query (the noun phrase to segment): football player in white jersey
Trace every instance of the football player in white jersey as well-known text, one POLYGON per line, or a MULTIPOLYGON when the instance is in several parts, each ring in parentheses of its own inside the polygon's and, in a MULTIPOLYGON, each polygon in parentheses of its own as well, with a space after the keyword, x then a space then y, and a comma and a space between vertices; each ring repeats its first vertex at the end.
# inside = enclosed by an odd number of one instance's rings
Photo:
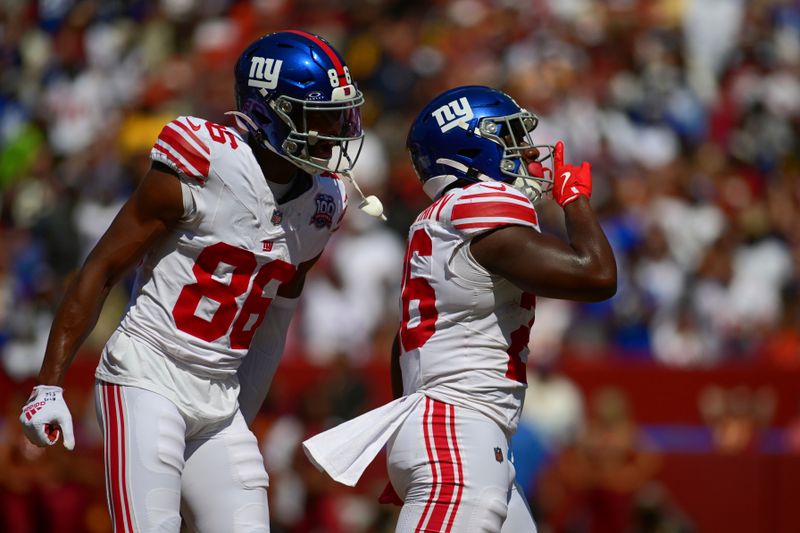
POLYGON ((342 483, 352 484, 385 442, 391 485, 382 497, 402 503, 397 532, 534 532, 536 528, 529 509, 516 484, 514 467, 508 456, 509 442, 517 428, 526 386, 526 366, 530 328, 534 319, 536 296, 594 301, 610 298, 616 292, 616 265, 611 249, 590 205, 591 179, 589 163, 575 166, 565 164, 561 141, 555 147, 535 146, 531 134, 538 119, 501 91, 479 85, 451 89, 433 99, 412 123, 407 142, 413 165, 433 204, 421 213, 410 228, 402 284, 400 329, 392 351, 392 385, 395 401, 306 441, 303 446, 312 461, 342 483), (534 203, 547 191, 564 210, 569 242, 540 232, 534 203), (552 169, 542 165, 552 156, 552 169))
POLYGON ((247 47, 235 66, 236 120, 241 131, 195 117, 182 116, 165 125, 151 151, 152 167, 88 257, 66 293, 53 323, 37 385, 20 417, 27 437, 38 446, 52 445, 61 437, 68 450, 75 445, 70 414, 60 388, 74 355, 94 325, 109 289, 131 269, 137 266, 135 286, 126 313, 104 349, 96 374, 96 407, 103 433, 108 504, 115 532, 179 531, 182 515, 192 530, 213 532, 268 531, 267 476, 254 434, 247 428, 264 397, 281 354, 290 317, 307 272, 341 222, 348 200, 339 174, 349 175, 363 137, 360 122, 361 92, 355 87, 342 57, 323 39, 307 32, 290 30, 266 35, 247 47))

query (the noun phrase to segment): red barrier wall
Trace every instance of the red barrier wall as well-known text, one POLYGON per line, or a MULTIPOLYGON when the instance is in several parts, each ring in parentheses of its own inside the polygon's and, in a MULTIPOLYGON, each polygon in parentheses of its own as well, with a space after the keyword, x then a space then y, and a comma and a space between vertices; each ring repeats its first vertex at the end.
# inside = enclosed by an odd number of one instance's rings
MULTIPOLYGON (((769 454, 750 449, 737 454, 705 453, 666 453, 658 476, 680 508, 691 518, 700 533, 798 533, 800 529, 800 456, 786 453, 769 454)), ((698 407, 700 394, 709 386, 718 386, 728 391, 741 386, 751 390, 767 387, 774 392, 776 402, 771 424, 773 428, 782 428, 798 418, 800 402, 800 372, 761 365, 740 365, 709 369, 675 369, 647 364, 634 364, 619 361, 587 362, 571 361, 562 368, 578 385, 587 397, 602 387, 613 386, 623 390, 628 399, 635 419, 640 424, 679 424, 702 425, 703 421, 698 407)))

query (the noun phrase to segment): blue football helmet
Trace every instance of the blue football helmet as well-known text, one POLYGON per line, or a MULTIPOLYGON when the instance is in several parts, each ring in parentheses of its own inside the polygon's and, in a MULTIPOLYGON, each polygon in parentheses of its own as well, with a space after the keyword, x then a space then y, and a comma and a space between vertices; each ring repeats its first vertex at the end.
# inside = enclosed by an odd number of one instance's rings
POLYGON ((365 102, 363 95, 352 81, 349 70, 340 54, 321 37, 304 31, 288 30, 266 35, 253 42, 240 56, 234 68, 235 81, 236 111, 229 112, 237 117, 237 122, 267 148, 309 173, 324 171, 349 172, 358 158, 363 140, 359 107, 365 102))
POLYGON ((548 159, 552 161, 553 147, 549 145, 535 145, 531 135, 538 123, 538 117, 521 107, 508 95, 498 90, 482 86, 464 86, 445 91, 427 104, 413 122, 408 135, 407 144, 413 166, 428 196, 436 200, 449 185, 458 182, 502 181, 514 186, 534 202, 552 188, 552 170, 541 164, 548 159), (532 174, 523 153, 533 147, 540 153, 534 163, 540 171, 532 174))

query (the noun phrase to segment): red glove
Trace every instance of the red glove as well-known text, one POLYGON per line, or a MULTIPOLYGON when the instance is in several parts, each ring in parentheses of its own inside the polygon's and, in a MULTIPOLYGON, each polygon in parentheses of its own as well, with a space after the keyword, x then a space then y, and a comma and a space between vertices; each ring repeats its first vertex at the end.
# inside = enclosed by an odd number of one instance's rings
POLYGON ((560 206, 564 207, 582 195, 590 199, 592 189, 591 166, 589 163, 584 161, 580 166, 568 165, 564 164, 564 145, 563 141, 558 141, 555 146, 554 157, 554 171, 555 175, 552 194, 553 198, 560 206))

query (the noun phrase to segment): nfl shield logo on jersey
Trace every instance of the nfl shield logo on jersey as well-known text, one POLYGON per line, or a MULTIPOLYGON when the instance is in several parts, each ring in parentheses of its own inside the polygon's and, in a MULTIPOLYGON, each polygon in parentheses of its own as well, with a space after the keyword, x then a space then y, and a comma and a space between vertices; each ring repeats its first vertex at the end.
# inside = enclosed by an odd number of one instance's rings
POLYGON ((326 227, 331 228, 333 221, 333 217, 336 210, 336 206, 332 196, 325 194, 318 194, 315 199, 316 205, 316 209, 314 215, 311 217, 310 224, 315 226, 319 229, 326 227))
POLYGON ((273 225, 277 225, 281 223, 282 219, 282 212, 276 209, 273 212, 270 220, 273 225))

